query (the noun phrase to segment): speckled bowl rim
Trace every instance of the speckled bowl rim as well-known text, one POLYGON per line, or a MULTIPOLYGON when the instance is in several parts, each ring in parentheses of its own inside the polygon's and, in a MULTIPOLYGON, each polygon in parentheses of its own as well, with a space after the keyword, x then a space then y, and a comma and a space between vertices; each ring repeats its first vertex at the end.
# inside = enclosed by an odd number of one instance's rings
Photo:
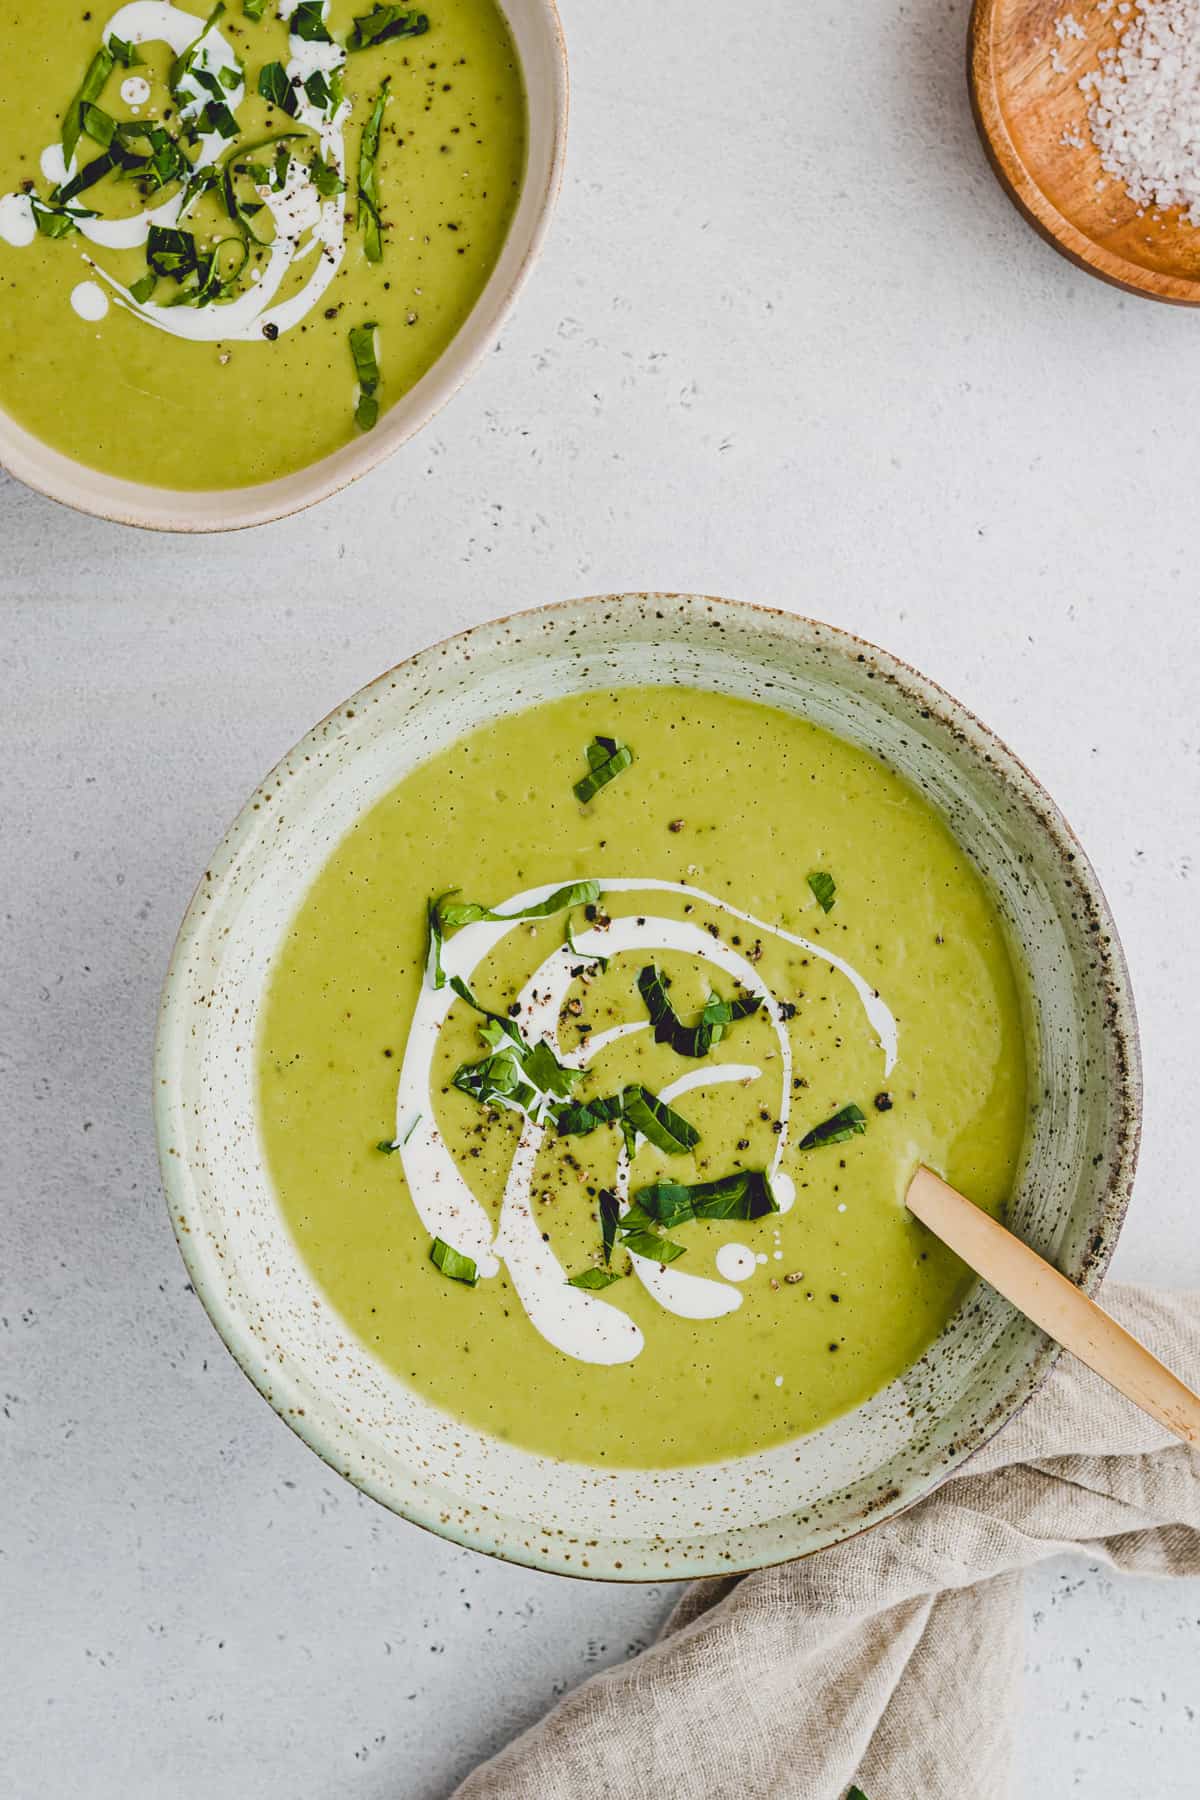
MULTIPOLYGON (((584 630, 590 613, 631 601, 690 605, 735 618, 757 615, 775 633, 802 646, 826 639, 896 683, 906 699, 974 740, 971 748, 1008 780, 1069 863, 1102 946, 1110 997, 1109 1024, 1120 1050, 1120 1112, 1126 1126, 1111 1157, 1106 1197, 1095 1209, 1090 1244, 1076 1283, 1088 1294, 1096 1293, 1108 1268, 1131 1201, 1142 1130, 1143 1077, 1137 1016, 1126 958, 1105 892, 1071 825, 1038 779, 993 730, 945 688, 893 653, 842 627, 762 604, 713 596, 649 590, 575 598, 486 620, 436 641, 382 672, 320 719, 254 788, 209 862, 226 861, 254 828, 254 795, 285 774, 292 761, 319 747, 327 726, 350 707, 359 713, 396 675, 492 633, 536 631, 539 622, 577 614, 584 630)), ((154 1052, 154 1113, 162 1184, 176 1240, 193 1287, 214 1328, 243 1373, 283 1421, 337 1474, 399 1517, 448 1541, 517 1565, 585 1580, 636 1583, 684 1582, 715 1575, 727 1578, 797 1560, 864 1534, 922 1501, 1006 1427, 1035 1396, 1064 1352, 1046 1336, 1007 1392, 996 1400, 985 1427, 946 1453, 938 1469, 899 1484, 886 1503, 828 1533, 820 1544, 735 1563, 726 1556, 648 1575, 643 1569, 626 1572, 619 1564, 585 1567, 558 1561, 552 1552, 535 1552, 525 1540, 494 1531, 492 1541, 462 1529, 437 1506, 405 1506, 380 1482, 344 1467, 336 1448, 308 1418, 286 1408, 273 1390, 274 1375, 257 1342, 219 1295, 209 1291, 189 1234, 179 1227, 179 1206, 185 1199, 177 1159, 167 1153, 173 1124, 169 1087, 164 1079, 176 1034, 185 1035, 182 976, 208 878, 202 873, 176 936, 161 994, 154 1052)))
MULTIPOLYGON (((539 23, 547 55, 550 93, 546 123, 550 148, 539 190, 529 187, 528 165, 517 207, 496 264, 471 310, 447 346, 416 384, 383 414, 376 428, 290 474, 247 486, 219 489, 170 489, 113 476, 78 461, 43 442, 0 407, 0 469, 26 487, 73 510, 115 523, 156 531, 195 534, 241 530, 289 517, 333 496, 380 465, 420 432, 472 377, 494 346, 542 249, 562 183, 565 165, 569 106, 569 75, 566 44, 556 0, 525 0, 539 23), (514 268, 503 271, 506 252, 516 239, 520 215, 527 210, 524 244, 514 268)), ((507 0, 498 0, 510 28, 516 36, 507 0)))

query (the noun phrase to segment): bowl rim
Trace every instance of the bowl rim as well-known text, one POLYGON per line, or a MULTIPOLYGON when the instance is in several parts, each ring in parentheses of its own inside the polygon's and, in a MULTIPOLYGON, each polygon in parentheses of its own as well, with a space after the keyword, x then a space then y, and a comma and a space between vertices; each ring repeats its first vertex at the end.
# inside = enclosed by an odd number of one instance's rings
POLYGON ((489 1537, 466 1531, 444 1507, 408 1505, 368 1472, 348 1469, 335 1444, 306 1415, 298 1416, 274 1390, 270 1368, 238 1312, 208 1287, 192 1233, 180 1226, 182 1163, 170 1150, 173 1115, 168 1069, 176 1035, 187 1036, 182 1009, 185 961, 199 924, 208 866, 227 859, 254 828, 254 797, 320 738, 330 723, 351 707, 357 713, 399 673, 468 640, 573 613, 587 615, 631 601, 681 604, 741 618, 753 614, 777 631, 811 641, 826 637, 856 657, 902 678, 905 693, 934 702, 941 719, 977 733, 976 752, 1025 784, 1044 832, 1060 833, 1085 900, 1104 937, 1115 999, 1108 1025, 1119 1043, 1125 1130, 1110 1161, 1108 1192, 1097 1212, 1078 1286, 1091 1296, 1100 1288, 1131 1202, 1142 1132, 1143 1072, 1136 1007, 1125 952, 1105 892, 1074 830, 1047 790, 991 727, 946 689, 902 658, 851 630, 780 608, 718 596, 657 590, 578 596, 482 620, 416 650, 337 703, 288 750, 252 789, 199 877, 173 943, 160 996, 153 1056, 153 1106, 161 1181, 173 1231, 193 1288, 214 1329, 240 1369, 281 1419, 338 1475, 404 1520, 456 1545, 515 1564, 584 1581, 679 1583, 712 1576, 730 1577, 801 1559, 860 1536, 926 1499, 1018 1416, 1041 1389, 1064 1351, 1045 1333, 1011 1388, 992 1404, 990 1421, 978 1434, 944 1452, 938 1468, 897 1485, 894 1499, 826 1534, 820 1543, 738 1563, 725 1555, 698 1559, 685 1569, 647 1572, 603 1558, 600 1544, 590 1542, 592 1566, 582 1566, 508 1532, 505 1517, 496 1513, 489 1537))
MULTIPOLYGON (((48 445, 0 406, 0 470, 33 491, 72 510, 120 525, 183 535, 238 531, 292 516, 335 495, 376 468, 419 433, 470 380, 494 346, 542 250, 564 177, 570 104, 570 80, 566 41, 556 0, 522 0, 545 42, 550 93, 547 121, 550 151, 539 193, 528 188, 528 160, 517 205, 495 267, 455 335, 416 383, 382 416, 377 427, 291 473, 242 487, 174 490, 110 475, 48 445), (530 208, 526 240, 512 271, 497 279, 521 209, 530 208), (173 509, 185 509, 188 517, 176 517, 173 509)), ((515 39, 510 0, 496 0, 515 39)), ((527 103, 530 85, 518 47, 527 103)))

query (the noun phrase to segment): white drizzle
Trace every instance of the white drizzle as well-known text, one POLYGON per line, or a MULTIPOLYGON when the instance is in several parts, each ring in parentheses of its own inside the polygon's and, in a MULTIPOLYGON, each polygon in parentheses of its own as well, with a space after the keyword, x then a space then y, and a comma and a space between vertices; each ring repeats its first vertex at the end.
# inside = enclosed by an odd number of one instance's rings
MULTIPOLYGON (((435 1124, 430 1086, 437 1039, 456 996, 448 984, 440 990, 425 982, 418 998, 397 1085, 397 1121, 415 1119, 399 1149, 412 1201, 427 1231, 474 1260, 481 1278, 495 1277, 502 1261, 535 1329, 560 1352, 590 1363, 611 1364, 633 1360, 644 1346, 641 1330, 622 1311, 594 1294, 568 1286, 567 1272, 543 1236, 533 1203, 533 1173, 545 1133, 541 1124, 526 1118, 506 1182, 497 1228, 470 1189, 435 1124)), ((581 959, 633 950, 678 950, 701 958, 734 977, 747 992, 763 999, 776 1037, 780 1063, 779 1132, 769 1174, 781 1213, 795 1204, 795 1185, 779 1166, 787 1143, 792 1088, 790 1043, 772 996, 752 963, 698 925, 680 919, 623 917, 556 948, 530 977, 518 999, 524 1035, 531 1044, 545 1038, 558 1055, 557 1020, 581 959)), ((660 880, 620 878, 601 881, 602 892, 662 891, 687 895, 761 931, 788 941, 838 970, 853 986, 884 1051, 886 1075, 894 1066, 899 1041, 895 1019, 875 989, 845 960, 802 937, 765 923, 696 888, 660 880)), ((731 1281, 713 1281, 636 1255, 631 1258, 637 1277, 660 1304, 681 1317, 709 1320, 739 1307, 743 1295, 731 1281)), ((556 891, 551 883, 513 897, 504 904, 509 917, 466 925, 441 950, 445 972, 469 983, 477 965, 521 920, 515 916, 556 891)), ((661 1091, 664 1101, 709 1083, 758 1080, 763 1072, 754 1065, 719 1063, 685 1073, 661 1091)), ((567 1066, 584 1068, 604 1046, 647 1025, 637 1020, 596 1035, 559 1059, 567 1066)), ((621 1147, 614 1187, 623 1210, 628 1205, 630 1158, 621 1147)))

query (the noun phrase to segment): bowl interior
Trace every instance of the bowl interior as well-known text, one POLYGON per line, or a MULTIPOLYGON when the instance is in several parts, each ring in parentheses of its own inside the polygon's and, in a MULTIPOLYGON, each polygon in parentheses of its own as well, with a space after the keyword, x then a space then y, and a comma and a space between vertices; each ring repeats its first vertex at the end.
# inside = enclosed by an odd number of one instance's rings
POLYGON ((155 1076, 160 1149, 170 1210, 195 1286, 231 1351, 273 1405, 335 1468, 396 1511, 462 1542, 536 1565, 593 1576, 641 1580, 749 1567, 812 1550, 899 1510, 977 1445, 1026 1399, 1054 1355, 1047 1339, 994 1293, 977 1285, 935 1346, 892 1387, 821 1431, 758 1455, 684 1471, 614 1471, 556 1462, 489 1439, 440 1413, 394 1378, 346 1329, 313 1283, 279 1214, 265 1175, 255 1119, 253 1043, 272 954, 311 880, 355 818, 435 748, 476 725, 540 699, 616 684, 686 684, 737 695, 799 713, 863 746, 907 776, 939 808, 989 879, 1025 966, 1043 1085, 1013 1209, 1017 1230, 1086 1288, 1098 1281, 1119 1230, 1136 1156, 1138 1079, 1135 1021, 1120 949, 1096 881, 1060 815, 1018 762, 955 701, 887 655, 825 626, 724 601, 645 595, 570 603, 467 632, 389 672, 321 723, 262 784, 210 863, 181 931, 164 992, 155 1076))
POLYGON ((41 442, 0 408, 0 465, 27 486, 78 509, 122 523, 183 532, 238 529, 289 515, 333 494, 381 462, 425 425, 471 374, 491 346, 541 246, 560 182, 565 154, 568 94, 566 50, 554 0, 498 0, 510 28, 522 68, 528 111, 528 143, 525 176, 517 208, 495 267, 461 331, 425 375, 382 417, 376 427, 330 455, 286 477, 253 486, 195 491, 153 487, 113 477, 77 462, 41 442))

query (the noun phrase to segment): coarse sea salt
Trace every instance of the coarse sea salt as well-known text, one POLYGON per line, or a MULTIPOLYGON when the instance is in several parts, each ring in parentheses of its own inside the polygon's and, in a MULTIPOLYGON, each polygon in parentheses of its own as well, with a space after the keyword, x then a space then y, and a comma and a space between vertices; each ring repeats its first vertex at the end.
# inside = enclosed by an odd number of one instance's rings
MULTIPOLYGON (((1088 123, 1105 172, 1121 181, 1137 207, 1183 208, 1189 223, 1200 226, 1200 0, 1139 0, 1119 43, 1099 51, 1099 66, 1082 77, 1078 87, 1089 98, 1088 123)), ((1122 0, 1119 12, 1130 12, 1129 0, 1122 0)))

